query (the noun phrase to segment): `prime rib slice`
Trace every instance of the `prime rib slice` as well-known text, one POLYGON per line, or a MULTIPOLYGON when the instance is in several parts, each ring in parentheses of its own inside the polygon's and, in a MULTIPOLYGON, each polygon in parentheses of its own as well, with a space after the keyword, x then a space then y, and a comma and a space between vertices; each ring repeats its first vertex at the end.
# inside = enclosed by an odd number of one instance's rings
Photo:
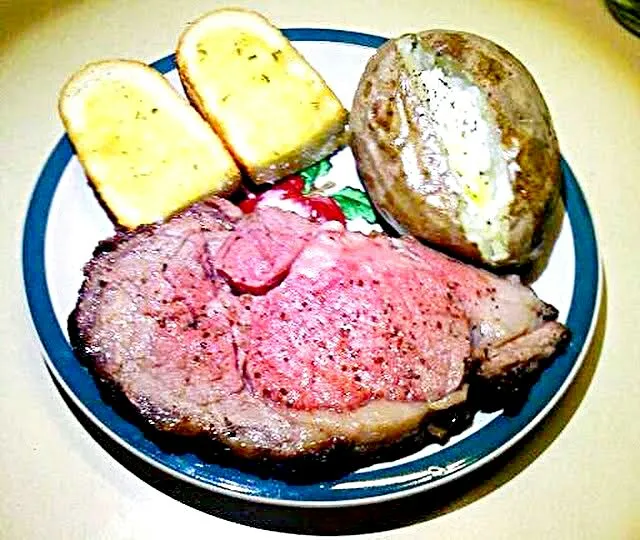
POLYGON ((100 243, 87 266, 78 302, 68 321, 72 345, 101 381, 126 398, 144 420, 159 431, 218 441, 240 456, 283 459, 324 454, 337 447, 348 447, 358 453, 369 453, 428 430, 438 433, 430 418, 466 402, 470 385, 495 380, 503 384, 514 371, 535 371, 567 339, 568 329, 554 320, 558 313, 523 285, 459 263, 408 238, 395 239, 382 235, 370 237, 345 231, 339 223, 319 225, 275 208, 261 209, 247 216, 226 200, 211 198, 195 205, 161 224, 119 234, 100 243))

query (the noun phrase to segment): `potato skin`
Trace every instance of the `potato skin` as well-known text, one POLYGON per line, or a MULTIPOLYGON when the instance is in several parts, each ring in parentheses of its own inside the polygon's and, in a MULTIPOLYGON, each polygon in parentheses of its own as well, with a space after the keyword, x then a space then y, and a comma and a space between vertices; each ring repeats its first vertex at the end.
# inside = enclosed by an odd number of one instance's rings
POLYGON ((420 163, 421 172, 437 193, 438 204, 434 205, 410 186, 395 142, 400 128, 397 101, 398 87, 403 66, 396 44, 399 38, 387 41, 368 62, 354 98, 350 119, 352 146, 359 174, 378 210, 392 225, 464 258, 497 268, 522 266, 533 262, 539 257, 546 230, 546 218, 554 212, 560 199, 561 173, 558 143, 546 104, 533 78, 523 65, 507 51, 491 41, 469 33, 431 29, 416 35, 419 46, 446 58, 450 65, 460 69, 485 95, 501 133, 503 147, 508 148, 515 139, 520 147, 516 160, 519 168, 512 183, 513 199, 508 210, 508 257, 499 261, 490 261, 483 257, 476 244, 468 240, 457 214, 458 197, 425 162, 420 163))

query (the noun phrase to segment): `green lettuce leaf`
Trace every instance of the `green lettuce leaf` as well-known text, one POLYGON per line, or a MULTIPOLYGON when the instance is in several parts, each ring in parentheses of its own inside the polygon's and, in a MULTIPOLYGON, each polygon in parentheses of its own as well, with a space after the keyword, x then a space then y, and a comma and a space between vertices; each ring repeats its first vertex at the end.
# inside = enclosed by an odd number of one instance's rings
POLYGON ((330 170, 332 166, 328 159, 324 159, 305 169, 298 174, 303 178, 305 185, 303 190, 303 194, 308 194, 313 189, 315 181, 318 177, 326 175, 330 170))
POLYGON ((365 219, 369 223, 374 225, 377 221, 376 216, 368 197, 365 192, 351 187, 346 187, 331 196, 340 207, 348 221, 360 217, 365 219))

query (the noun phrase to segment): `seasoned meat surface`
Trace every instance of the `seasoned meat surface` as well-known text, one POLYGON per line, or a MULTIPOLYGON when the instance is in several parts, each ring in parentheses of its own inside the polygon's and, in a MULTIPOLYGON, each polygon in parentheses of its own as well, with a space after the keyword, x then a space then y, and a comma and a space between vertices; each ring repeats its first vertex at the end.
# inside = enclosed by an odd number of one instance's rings
POLYGON ((502 378, 517 366, 541 365, 567 337, 567 330, 555 320, 555 311, 520 284, 459 263, 408 238, 395 239, 382 235, 368 237, 347 231, 337 222, 320 225, 275 208, 264 208, 246 216, 228 201, 211 198, 195 205, 162 224, 123 233, 101 243, 85 269, 85 279, 76 308, 69 318, 69 331, 74 348, 100 379, 125 397, 146 422, 162 432, 202 437, 222 443, 239 456, 284 459, 321 453, 342 445, 364 454, 397 443, 428 428, 432 414, 465 403, 470 373, 487 380, 502 378))
POLYGON ((320 230, 295 261, 282 285, 254 302, 246 358, 246 373, 253 387, 277 401, 294 408, 310 410, 328 408, 339 410, 360 406, 373 399, 433 402, 460 388, 466 359, 471 356, 469 322, 460 305, 449 300, 446 285, 434 280, 409 258, 399 255, 386 237, 371 238, 338 230, 332 231, 320 230))

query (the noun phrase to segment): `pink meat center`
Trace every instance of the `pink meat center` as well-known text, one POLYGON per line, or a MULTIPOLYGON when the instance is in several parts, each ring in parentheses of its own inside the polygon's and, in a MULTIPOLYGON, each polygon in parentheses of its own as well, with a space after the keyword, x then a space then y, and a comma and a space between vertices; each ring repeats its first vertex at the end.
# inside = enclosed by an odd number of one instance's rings
MULTIPOLYGON (((245 388, 259 396, 286 407, 303 410, 356 408, 373 399, 412 401, 436 401, 458 388, 462 381, 465 361, 470 355, 470 327, 459 300, 440 276, 435 277, 413 258, 402 255, 386 238, 370 238, 330 226, 318 227, 294 215, 270 210, 239 223, 221 247, 208 243, 202 234, 192 234, 163 270, 165 288, 148 304, 149 314, 158 322, 154 356, 166 363, 168 373, 174 372, 176 363, 200 387, 208 383, 225 392, 237 392, 245 388)), ((216 399, 205 392, 201 399, 216 399)))
POLYGON ((355 238, 355 245, 349 245, 340 234, 322 233, 301 252, 281 285, 255 300, 252 308, 245 371, 255 393, 295 409, 354 408, 371 399, 430 401, 439 399, 457 388, 461 384, 465 359, 470 355, 469 323, 449 291, 416 269, 414 264, 404 264, 400 257, 390 258, 388 248, 355 238))
POLYGON ((171 379, 178 374, 185 379, 186 389, 208 386, 231 392, 240 391, 244 385, 237 363, 232 333, 231 315, 234 309, 232 296, 221 294, 221 284, 210 279, 205 272, 207 254, 203 235, 193 234, 186 240, 174 259, 166 264, 162 272, 164 285, 151 296, 146 308, 147 314, 155 319, 157 326, 153 357, 162 364, 154 367, 165 374, 166 378, 171 379))

